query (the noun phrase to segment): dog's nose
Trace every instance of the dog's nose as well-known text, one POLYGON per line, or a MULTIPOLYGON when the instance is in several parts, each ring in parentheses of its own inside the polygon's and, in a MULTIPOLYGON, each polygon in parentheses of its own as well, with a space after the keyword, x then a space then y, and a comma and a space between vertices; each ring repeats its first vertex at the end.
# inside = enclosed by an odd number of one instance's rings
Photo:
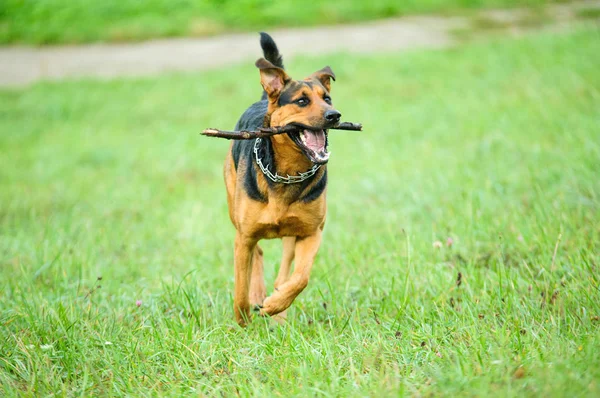
POLYGON ((334 123, 339 121, 341 117, 341 113, 336 110, 327 110, 324 114, 324 118, 329 122, 330 122, 334 123))

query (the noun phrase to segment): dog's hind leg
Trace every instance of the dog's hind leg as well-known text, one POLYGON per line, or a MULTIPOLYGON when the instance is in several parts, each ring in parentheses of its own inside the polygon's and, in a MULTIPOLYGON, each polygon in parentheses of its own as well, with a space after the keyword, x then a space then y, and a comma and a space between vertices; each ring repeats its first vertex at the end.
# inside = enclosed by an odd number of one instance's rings
POLYGON ((266 296, 266 292, 263 267, 263 252, 259 245, 257 244, 254 250, 252 261, 252 266, 250 287, 249 300, 251 308, 262 305, 263 302, 266 296))
POLYGON ((235 239, 234 258, 234 311, 236 320, 241 326, 245 326, 250 321, 250 312, 249 291, 252 268, 252 262, 256 245, 256 241, 243 236, 238 232, 235 239))

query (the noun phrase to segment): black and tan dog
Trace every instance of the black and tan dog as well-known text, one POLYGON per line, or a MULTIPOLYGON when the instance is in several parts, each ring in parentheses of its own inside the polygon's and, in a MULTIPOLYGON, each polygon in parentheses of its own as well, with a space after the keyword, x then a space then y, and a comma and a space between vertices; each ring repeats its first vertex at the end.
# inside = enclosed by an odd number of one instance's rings
POLYGON ((321 235, 325 222, 328 149, 328 129, 340 120, 341 114, 333 108, 330 94, 330 80, 336 78, 330 67, 325 67, 303 80, 292 80, 283 69, 282 58, 272 38, 262 32, 260 43, 265 57, 257 60, 261 84, 264 90, 262 100, 250 106, 241 117, 236 126, 236 130, 255 130, 260 127, 298 125, 298 132, 272 136, 267 138, 233 142, 225 162, 224 171, 230 218, 236 229, 234 254, 235 278, 234 309, 236 321, 242 326, 248 322, 251 308, 263 315, 285 316, 285 311, 308 283, 312 265, 321 242, 321 235), (283 242, 283 255, 273 294, 267 298, 263 273, 263 252, 258 244, 259 239, 281 238, 283 242), (291 265, 294 258, 296 262, 294 272, 290 275, 291 265))

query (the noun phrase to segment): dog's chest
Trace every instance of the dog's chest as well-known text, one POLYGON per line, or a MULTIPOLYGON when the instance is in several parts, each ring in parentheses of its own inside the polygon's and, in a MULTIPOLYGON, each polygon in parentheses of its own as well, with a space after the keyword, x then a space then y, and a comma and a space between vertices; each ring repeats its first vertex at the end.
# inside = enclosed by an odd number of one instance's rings
POLYGON ((268 204, 260 213, 254 225, 254 235, 260 238, 268 239, 279 238, 286 236, 306 236, 311 235, 320 227, 324 220, 325 215, 324 206, 313 206, 299 205, 283 206, 276 204, 268 204))

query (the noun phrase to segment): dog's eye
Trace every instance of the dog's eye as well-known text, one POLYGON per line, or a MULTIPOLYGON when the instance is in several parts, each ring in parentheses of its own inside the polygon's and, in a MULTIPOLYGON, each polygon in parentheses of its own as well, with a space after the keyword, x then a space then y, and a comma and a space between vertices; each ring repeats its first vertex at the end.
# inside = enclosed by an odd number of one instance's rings
POLYGON ((303 97, 299 99, 294 102, 301 107, 303 107, 307 106, 310 102, 308 98, 303 97))
POLYGON ((332 101, 331 102, 331 97, 327 95, 326 94, 323 98, 326 103, 331 105, 332 101))

